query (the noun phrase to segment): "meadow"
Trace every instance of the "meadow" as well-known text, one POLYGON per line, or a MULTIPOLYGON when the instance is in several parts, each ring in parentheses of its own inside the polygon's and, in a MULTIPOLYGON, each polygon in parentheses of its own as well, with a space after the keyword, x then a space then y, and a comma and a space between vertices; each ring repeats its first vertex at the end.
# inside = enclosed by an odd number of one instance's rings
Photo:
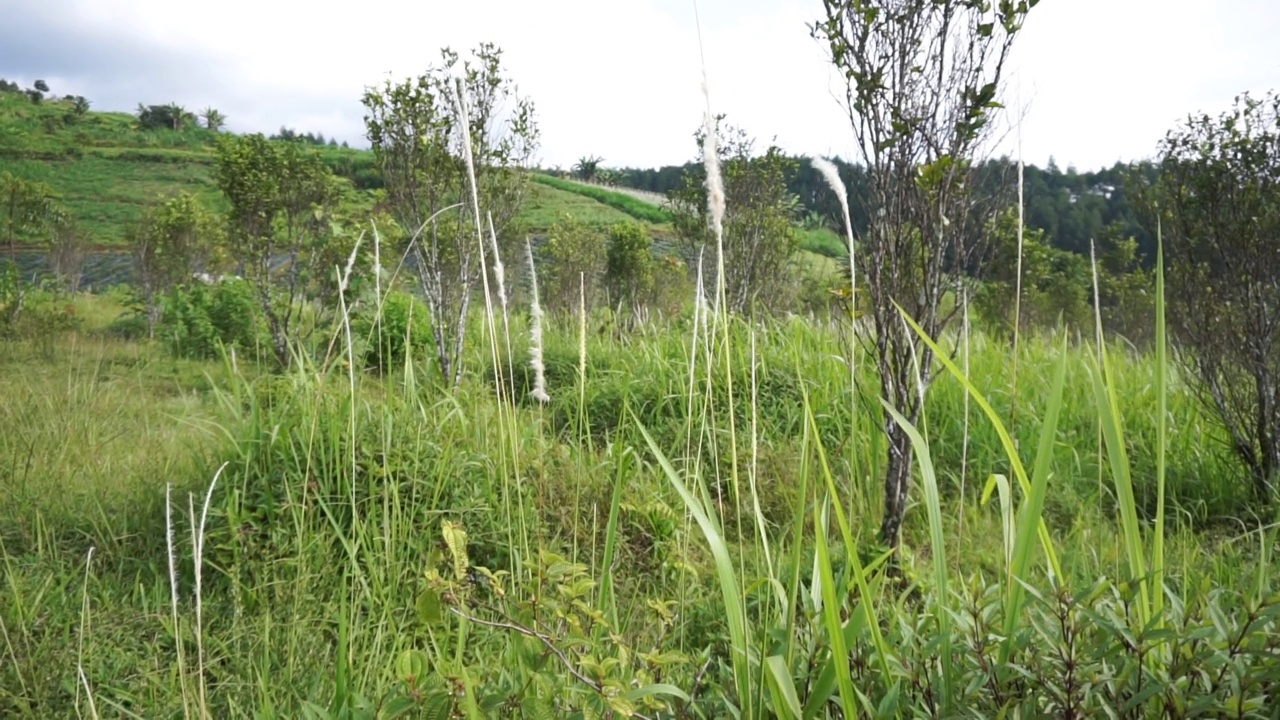
MULTIPOLYGON (((1191 717, 1280 717, 1280 599, 1271 573, 1277 533, 1273 507, 1256 497, 1221 423, 1201 406, 1167 347, 1163 301, 1157 301, 1141 348, 1112 332, 1041 327, 1011 340, 967 319, 937 339, 936 378, 915 426, 882 404, 868 328, 829 298, 768 318, 734 317, 690 290, 678 310, 633 323, 605 309, 537 311, 529 264, 505 257, 508 295, 486 283, 472 308, 460 386, 440 382, 423 304, 381 268, 350 280, 332 307, 307 306, 289 367, 279 367, 243 281, 175 290, 152 340, 132 290, 95 283, 93 295, 33 285, 0 348, 0 717, 251 718, 1191 717), (906 425, 915 450, 912 501, 896 555, 879 543, 886 422, 906 425)), ((6 169, 51 184, 101 247, 119 247, 140 208, 162 190, 184 185, 211 194, 209 136, 135 132, 124 114, 90 114, 79 128, 59 122, 57 108, 0 97, 6 169)), ((531 233, 569 216, 598 231, 637 217, 664 248, 665 211, 608 189, 535 176, 516 225, 531 233)), ((833 289, 848 258, 831 230, 808 229, 791 267, 815 296, 833 289)), ((319 151, 344 179, 348 207, 367 206, 369 155, 328 147, 319 151)))
POLYGON ((1051 333, 1021 338, 1015 383, 1010 345, 976 332, 961 343, 967 382, 945 373, 932 389, 921 426, 920 493, 909 513, 898 570, 889 573, 877 541, 881 413, 870 362, 859 352, 851 393, 848 324, 812 319, 720 323, 686 313, 625 334, 598 318, 551 317, 543 331, 549 405, 529 400, 528 313, 475 317, 464 384, 453 394, 438 387, 423 347, 377 372, 364 370, 361 340, 344 341, 345 324, 317 338, 293 370, 267 372, 244 353, 207 361, 177 360, 159 343, 120 338, 121 294, 74 297, 75 328, 7 342, 1 348, 0 535, 5 577, 0 603, 0 714, 10 717, 726 717, 818 717, 959 714, 1080 717, 1084 714, 1274 717, 1278 649, 1270 519, 1249 514, 1247 485, 1216 424, 1153 355, 1110 343, 1104 378, 1095 377, 1097 348, 1051 333), (1135 572, 1135 553, 1155 578, 1135 572))

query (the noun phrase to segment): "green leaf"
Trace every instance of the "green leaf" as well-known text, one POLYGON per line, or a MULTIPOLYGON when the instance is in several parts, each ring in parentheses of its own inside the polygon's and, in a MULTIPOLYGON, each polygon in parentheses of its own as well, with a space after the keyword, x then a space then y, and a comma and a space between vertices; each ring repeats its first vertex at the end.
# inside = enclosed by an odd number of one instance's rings
POLYGON ((424 590, 418 595, 415 605, 416 613, 419 621, 423 624, 429 626, 436 626, 442 623, 444 618, 443 613, 442 601, 439 593, 433 590, 424 590))
POLYGON ((388 720, 406 715, 415 709, 417 705, 411 696, 399 694, 383 704, 380 708, 378 718, 388 720))
POLYGON ((784 718, 802 718, 802 711, 794 683, 784 658, 775 654, 767 658, 766 663, 769 672, 770 688, 775 700, 775 709, 780 712, 785 709, 787 714, 780 716, 784 718))
POLYGON ((659 695, 668 695, 683 701, 688 702, 690 698, 685 691, 676 686, 668 684, 656 683, 632 690, 624 696, 627 700, 634 702, 650 696, 659 695))
POLYGON ((447 693, 441 692, 428 695, 422 702, 422 719, 427 720, 449 720, 453 713, 455 705, 454 698, 447 693))
POLYGON ((425 653, 416 649, 406 649, 397 657, 396 668, 397 676, 407 682, 417 682, 426 675, 429 670, 429 661, 425 653))

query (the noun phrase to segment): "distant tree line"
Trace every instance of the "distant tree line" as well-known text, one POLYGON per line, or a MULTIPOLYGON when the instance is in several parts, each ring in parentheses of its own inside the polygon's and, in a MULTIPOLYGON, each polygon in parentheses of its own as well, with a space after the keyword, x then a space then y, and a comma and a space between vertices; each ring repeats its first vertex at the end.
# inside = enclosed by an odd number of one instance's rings
POLYGON ((334 137, 326 139, 323 133, 300 133, 291 128, 282 126, 276 134, 271 135, 268 139, 290 142, 299 142, 316 146, 341 147, 345 148, 350 147, 345 140, 340 144, 334 137))
MULTIPOLYGON (((1052 158, 1044 169, 1030 163, 1024 167, 1025 219, 1027 227, 1043 232, 1047 243, 1052 247, 1088 256, 1090 241, 1108 232, 1135 238, 1139 256, 1147 268, 1154 264, 1156 244, 1154 233, 1139 221, 1132 199, 1135 181, 1153 182, 1158 171, 1154 163, 1145 160, 1132 166, 1120 163, 1098 171, 1080 172, 1070 165, 1064 172, 1052 158)), ((835 198, 827 191, 819 174, 807 161, 796 157, 795 169, 788 177, 788 189, 800 199, 805 212, 812 214, 831 227, 841 227, 841 210, 835 198)), ((683 187, 685 174, 697 171, 697 163, 691 162, 683 165, 654 168, 625 168, 612 171, 611 177, 617 185, 666 195, 683 187)), ((867 177, 865 169, 836 157, 833 161, 850 191, 851 199, 859 196, 858 188, 865 188, 867 177)), ((1004 182, 1016 168, 1015 162, 1006 158, 988 161, 983 168, 980 182, 1004 182)), ((856 228, 866 229, 867 217, 865 208, 854 206, 850 210, 856 228)))

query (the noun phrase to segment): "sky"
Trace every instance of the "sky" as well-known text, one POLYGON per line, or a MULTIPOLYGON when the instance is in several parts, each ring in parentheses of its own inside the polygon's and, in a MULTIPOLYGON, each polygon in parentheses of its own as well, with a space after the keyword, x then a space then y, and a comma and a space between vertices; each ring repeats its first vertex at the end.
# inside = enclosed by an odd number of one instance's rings
MULTIPOLYGON (((219 0, 205 4, 166 0, 0 0, 0 77, 25 84, 44 78, 55 94, 85 95, 96 110, 132 111, 139 104, 178 103, 195 111, 212 105, 228 117, 231 131, 272 133, 285 126, 366 147, 360 98, 365 87, 418 74, 437 64, 444 45, 463 52, 486 40, 502 47, 507 73, 534 103, 542 138, 536 159, 543 167, 569 167, 582 156, 600 156, 609 167, 653 167, 690 161, 695 155, 693 136, 707 106, 701 88, 704 57, 712 109, 765 144, 771 141, 793 154, 852 157, 854 147, 840 79, 806 26, 822 14, 822 0, 696 0, 673 0, 360 0, 219 0)), ((1280 55, 1273 44, 1280 25, 1280 1, 1260 0, 1042 0, 1031 12, 1011 56, 1003 100, 1023 116, 1019 133, 1010 129, 1000 150, 1015 156, 1019 136, 1025 162, 1088 170, 1153 156, 1162 136, 1190 113, 1226 111, 1240 92, 1280 88, 1280 55)))

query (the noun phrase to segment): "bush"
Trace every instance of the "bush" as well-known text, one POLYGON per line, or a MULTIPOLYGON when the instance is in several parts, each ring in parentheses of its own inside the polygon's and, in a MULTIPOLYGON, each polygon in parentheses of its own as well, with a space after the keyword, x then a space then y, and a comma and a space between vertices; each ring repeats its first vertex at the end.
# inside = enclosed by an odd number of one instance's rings
POLYGON ((251 285, 242 281, 235 280, 208 286, 183 287, 171 291, 164 302, 164 312, 159 331, 174 357, 199 358, 217 358, 226 347, 251 352, 264 343, 264 328, 251 285))
POLYGON ((364 367, 384 373, 390 369, 404 364, 406 358, 432 343, 428 310, 423 302, 407 292, 393 290, 385 294, 379 313, 376 299, 371 297, 351 317, 352 342, 363 351, 356 351, 363 359, 364 367))

